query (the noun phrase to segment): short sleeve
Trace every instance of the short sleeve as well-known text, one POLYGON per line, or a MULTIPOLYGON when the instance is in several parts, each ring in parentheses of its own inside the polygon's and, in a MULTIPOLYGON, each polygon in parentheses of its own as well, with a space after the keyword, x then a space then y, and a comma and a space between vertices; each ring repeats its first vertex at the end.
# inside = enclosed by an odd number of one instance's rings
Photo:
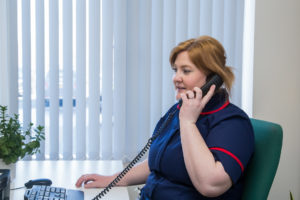
POLYGON ((236 183, 243 172, 247 164, 250 159, 254 149, 254 138, 253 129, 250 120, 246 118, 236 116, 228 119, 223 120, 210 129, 209 133, 206 139, 206 143, 213 154, 216 160, 221 162, 225 170, 229 175, 234 183, 236 183))

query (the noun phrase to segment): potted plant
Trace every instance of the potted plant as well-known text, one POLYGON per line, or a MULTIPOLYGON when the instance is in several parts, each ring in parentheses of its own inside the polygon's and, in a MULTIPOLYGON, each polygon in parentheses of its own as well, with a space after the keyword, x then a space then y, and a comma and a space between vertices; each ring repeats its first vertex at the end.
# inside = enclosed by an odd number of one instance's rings
POLYGON ((291 190, 290 193, 290 200, 294 200, 291 190))
POLYGON ((38 126, 34 129, 34 133, 32 133, 33 122, 32 124, 31 122, 28 128, 23 128, 19 120, 19 116, 16 114, 10 116, 6 114, 7 108, 6 106, 0 106, 0 163, 1 161, 8 165, 12 163, 16 163, 20 159, 27 155, 32 155, 39 152, 40 142, 45 139, 44 134, 44 126, 38 126))

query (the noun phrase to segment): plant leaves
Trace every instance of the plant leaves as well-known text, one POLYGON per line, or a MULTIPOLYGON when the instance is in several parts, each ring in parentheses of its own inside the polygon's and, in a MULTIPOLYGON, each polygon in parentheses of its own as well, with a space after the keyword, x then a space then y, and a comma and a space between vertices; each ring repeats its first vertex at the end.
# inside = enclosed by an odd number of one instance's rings
POLYGON ((40 142, 45 139, 44 135, 45 135, 43 126, 38 126, 34 131, 34 136, 32 132, 33 123, 30 123, 28 127, 25 130, 19 120, 19 115, 15 114, 11 117, 6 114, 7 108, 6 106, 0 106, 0 157, 6 164, 15 163, 18 159, 22 159, 26 155, 32 155, 39 151, 40 146, 40 142))

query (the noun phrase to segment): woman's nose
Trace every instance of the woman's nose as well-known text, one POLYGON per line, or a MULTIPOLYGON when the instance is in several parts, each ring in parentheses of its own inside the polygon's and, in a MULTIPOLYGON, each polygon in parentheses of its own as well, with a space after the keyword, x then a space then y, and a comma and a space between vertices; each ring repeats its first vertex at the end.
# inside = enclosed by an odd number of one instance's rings
POLYGON ((176 82, 182 81, 182 78, 179 72, 177 71, 178 72, 174 73, 173 77, 173 81, 176 82))

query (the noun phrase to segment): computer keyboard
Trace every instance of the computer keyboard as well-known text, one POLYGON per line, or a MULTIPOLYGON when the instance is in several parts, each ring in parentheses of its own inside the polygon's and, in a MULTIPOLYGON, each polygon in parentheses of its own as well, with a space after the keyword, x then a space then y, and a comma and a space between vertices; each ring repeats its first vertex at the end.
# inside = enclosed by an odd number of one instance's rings
POLYGON ((84 200, 84 195, 83 191, 77 190, 72 190, 64 188, 58 187, 49 186, 41 185, 33 185, 33 187, 31 189, 27 189, 24 195, 24 200, 84 200))

